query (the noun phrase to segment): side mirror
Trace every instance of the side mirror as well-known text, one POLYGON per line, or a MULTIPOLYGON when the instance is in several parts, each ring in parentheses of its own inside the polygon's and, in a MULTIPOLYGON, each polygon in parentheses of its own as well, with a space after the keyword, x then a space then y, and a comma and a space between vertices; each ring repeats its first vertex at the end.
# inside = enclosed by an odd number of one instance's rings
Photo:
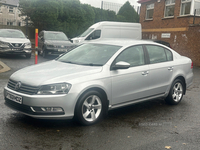
POLYGON ((119 62, 118 62, 114 65, 112 66, 112 70, 123 69, 128 69, 130 66, 130 64, 126 62, 122 61, 121 61, 119 62))

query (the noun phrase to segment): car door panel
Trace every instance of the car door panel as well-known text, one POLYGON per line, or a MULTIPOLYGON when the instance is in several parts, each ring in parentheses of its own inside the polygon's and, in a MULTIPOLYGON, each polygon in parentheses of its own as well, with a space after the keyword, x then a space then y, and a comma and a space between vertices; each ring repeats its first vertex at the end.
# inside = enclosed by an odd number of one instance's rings
POLYGON ((121 70, 117 70, 111 71, 112 83, 112 103, 113 105, 129 101, 134 100, 140 99, 145 97, 149 96, 149 88, 148 84, 149 80, 149 77, 147 73, 149 69, 149 67, 148 65, 144 65, 144 66, 133 67, 128 69, 121 70))

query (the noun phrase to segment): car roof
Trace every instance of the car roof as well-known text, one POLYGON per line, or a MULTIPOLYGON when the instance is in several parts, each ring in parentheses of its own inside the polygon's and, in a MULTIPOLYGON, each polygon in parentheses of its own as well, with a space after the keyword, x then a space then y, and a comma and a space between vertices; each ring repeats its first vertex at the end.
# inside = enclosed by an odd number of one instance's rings
POLYGON ((85 41, 84 43, 88 43, 101 44, 106 44, 110 45, 123 46, 121 47, 126 46, 135 45, 146 44, 161 45, 161 44, 156 43, 152 41, 140 40, 128 39, 118 38, 120 39, 116 38, 103 38, 105 39, 101 39, 89 41, 85 41))
POLYGON ((0 30, 4 30, 13 31, 22 31, 19 29, 0 29, 0 30))
POLYGON ((58 31, 43 31, 45 32, 58 33, 62 33, 64 32, 58 31))

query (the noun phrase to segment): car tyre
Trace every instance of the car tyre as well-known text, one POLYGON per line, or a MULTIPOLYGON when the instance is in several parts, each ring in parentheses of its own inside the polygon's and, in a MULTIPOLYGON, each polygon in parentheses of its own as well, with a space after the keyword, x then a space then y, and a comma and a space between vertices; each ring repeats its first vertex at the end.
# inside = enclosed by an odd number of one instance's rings
POLYGON ((103 95, 100 92, 92 90, 83 94, 79 99, 76 105, 75 112, 75 117, 76 121, 83 125, 92 125, 98 122, 104 118, 107 113, 107 109, 108 107, 106 101, 107 101, 103 95))
POLYGON ((181 102, 182 98, 184 94, 185 87, 182 80, 178 79, 177 79, 172 83, 171 88, 167 97, 165 100, 166 102, 167 103, 171 105, 176 105, 181 102))
POLYGON ((31 53, 27 53, 26 56, 26 58, 31 58, 31 53))

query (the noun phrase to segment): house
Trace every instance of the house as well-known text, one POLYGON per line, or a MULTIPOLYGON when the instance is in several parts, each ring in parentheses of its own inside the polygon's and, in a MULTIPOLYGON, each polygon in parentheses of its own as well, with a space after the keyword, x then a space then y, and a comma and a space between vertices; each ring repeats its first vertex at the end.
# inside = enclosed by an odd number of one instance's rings
POLYGON ((140 0, 137 2, 141 4, 140 18, 140 22, 142 26, 142 39, 156 39, 165 41, 170 43, 171 47, 175 50, 182 55, 186 56, 191 58, 195 66, 200 66, 200 0, 140 0))
POLYGON ((26 23, 22 20, 26 19, 24 17, 20 17, 20 12, 18 8, 19 4, 19 0, 0 0, 0 25, 4 25, 19 26, 24 26, 25 24, 26 23))

